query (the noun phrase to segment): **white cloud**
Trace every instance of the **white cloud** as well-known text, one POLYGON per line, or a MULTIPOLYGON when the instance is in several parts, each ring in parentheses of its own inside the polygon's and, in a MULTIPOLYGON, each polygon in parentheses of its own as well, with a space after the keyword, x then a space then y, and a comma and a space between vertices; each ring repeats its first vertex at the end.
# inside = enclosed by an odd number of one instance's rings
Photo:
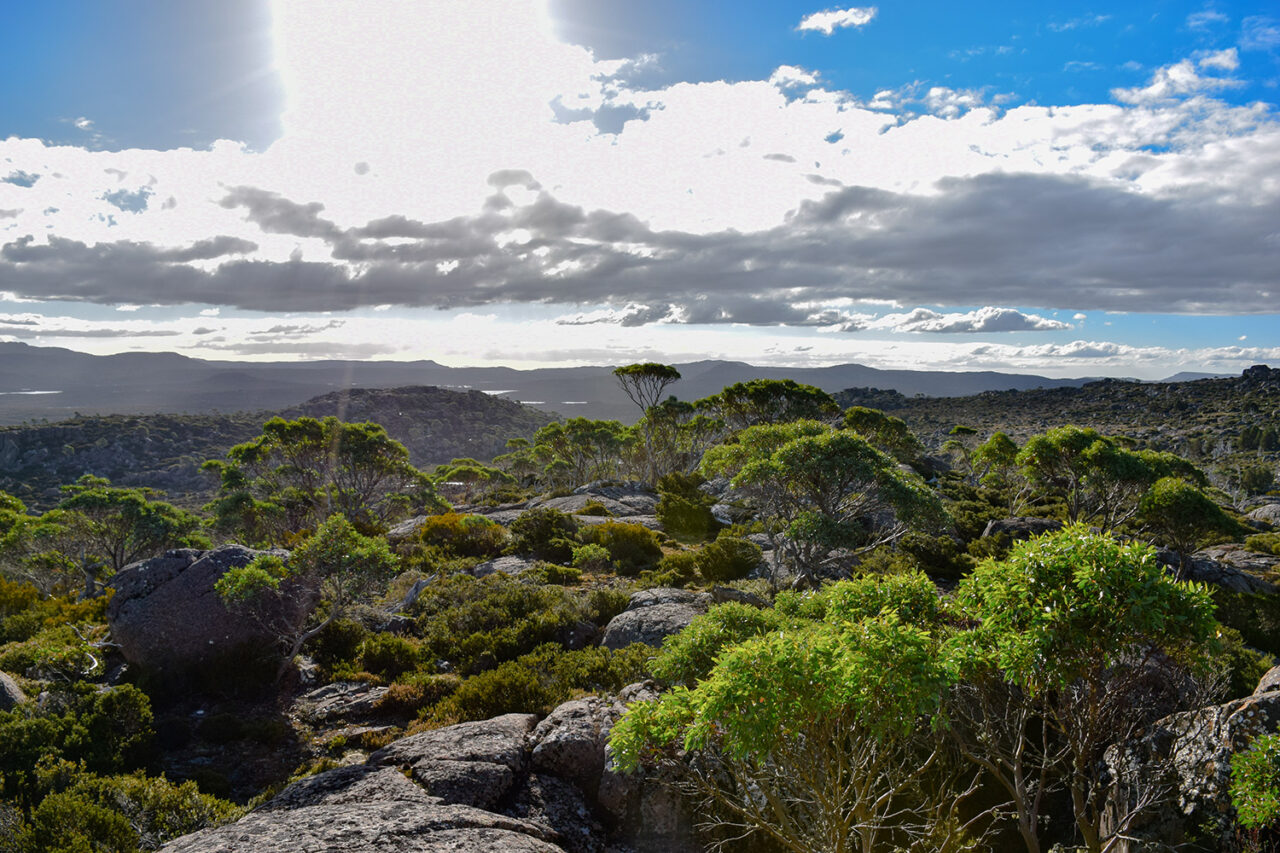
POLYGON ((1242 21, 1240 45, 1246 50, 1266 51, 1280 47, 1280 19, 1267 16, 1249 16, 1242 21))
POLYGON ((1231 71, 1238 67, 1238 57, 1235 47, 1201 56, 1198 61, 1187 59, 1158 69, 1145 87, 1117 88, 1112 90, 1112 95, 1117 101, 1137 105, 1152 105, 1178 98, 1224 89, 1241 87, 1245 85, 1243 81, 1228 77, 1201 75, 1197 69, 1231 71))
POLYGON ((1212 69, 1226 71, 1235 71, 1239 66, 1239 60, 1237 48, 1233 47, 1228 49, 1209 53, 1198 60, 1199 67, 1203 69, 1212 69))
POLYGON ((940 313, 929 309, 919 308, 905 314, 889 314, 868 325, 872 328, 890 329, 899 332, 932 333, 978 333, 1064 330, 1073 328, 1070 324, 1034 314, 1028 314, 1013 309, 988 306, 966 313, 940 313))
POLYGON ((1197 30, 1205 30, 1214 25, 1226 23, 1230 20, 1227 15, 1212 9, 1207 9, 1190 14, 1187 19, 1187 25, 1190 29, 1197 30))
POLYGON ((878 13, 878 7, 853 7, 841 10, 836 9, 813 13, 804 17, 796 28, 800 31, 816 31, 830 37, 837 28, 860 28, 871 22, 878 13))
POLYGON ((783 65, 776 68, 769 79, 770 84, 783 88, 787 88, 799 86, 808 86, 817 85, 819 74, 797 66, 789 65, 783 65))

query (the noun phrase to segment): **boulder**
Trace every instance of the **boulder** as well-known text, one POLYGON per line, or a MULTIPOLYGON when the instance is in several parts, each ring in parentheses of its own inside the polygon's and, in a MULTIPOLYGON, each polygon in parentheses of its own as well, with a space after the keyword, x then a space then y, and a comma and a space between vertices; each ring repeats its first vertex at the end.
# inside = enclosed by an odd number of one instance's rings
POLYGON ((515 556, 503 556, 477 564, 471 571, 472 575, 478 578, 482 578, 497 572, 502 572, 512 576, 517 575, 534 566, 537 561, 515 556))
POLYGON ((375 686, 365 682, 334 682, 311 691, 299 698, 293 707, 294 713, 310 724, 324 724, 340 720, 363 719, 373 716, 376 703, 387 693, 389 688, 382 686, 375 686))
POLYGON ((1251 520, 1264 523, 1280 529, 1280 503, 1269 503, 1256 507, 1247 514, 1247 518, 1251 520))
POLYGON ((562 779, 532 772, 511 798, 503 813, 542 828, 568 853, 602 853, 605 849, 603 827, 586 803, 580 790, 562 779))
POLYGON ((6 673, 0 672, 0 711, 8 711, 20 703, 27 701, 27 697, 15 680, 6 673))
POLYGON ((619 703, 594 697, 566 701, 553 710, 535 729, 531 737, 532 749, 531 760, 534 770, 549 773, 574 784, 583 791, 594 792, 599 785, 605 762, 605 749, 610 730, 625 708, 619 703))
POLYGON ((401 801, 411 803, 434 804, 439 802, 395 768, 357 765, 328 770, 292 783, 270 800, 258 808, 255 812, 278 812, 313 806, 332 806, 361 802, 390 802, 401 801))
POLYGON ((710 595, 671 588, 654 588, 633 594, 625 611, 612 619, 605 628, 600 645, 613 649, 619 649, 636 642, 658 647, 665 638, 684 629, 698 615, 705 612, 711 602, 710 595))
MULTIPOLYGON (((1273 594, 1280 592, 1275 585, 1263 579, 1260 575, 1274 571, 1280 559, 1271 555, 1258 554, 1247 550, 1240 545, 1228 544, 1203 549, 1194 553, 1189 560, 1186 579, 1218 585, 1236 592, 1273 594)), ((1161 557, 1175 567, 1179 565, 1177 555, 1166 551, 1161 557)))
POLYGON ((511 787, 526 765, 526 739, 537 723, 537 716, 526 714, 509 714, 488 720, 464 723, 414 735, 395 742, 373 753, 368 760, 369 765, 406 768, 427 793, 444 803, 470 805, 479 808, 492 808, 511 787))
POLYGON ((1275 732, 1280 725, 1280 692, 1271 691, 1167 717, 1153 724, 1142 737, 1110 747, 1104 756, 1113 782, 1107 796, 1106 821, 1111 828, 1119 825, 1142 801, 1154 798, 1154 804, 1141 809, 1126 830, 1137 841, 1113 848, 1117 853, 1179 846, 1189 831, 1218 833, 1223 850, 1235 828, 1229 795, 1231 755, 1246 748, 1258 735, 1275 732))
POLYGON ((1280 666, 1275 666, 1270 669, 1263 675, 1254 691, 1252 695, 1256 696, 1277 691, 1280 691, 1280 666))
POLYGON ((982 533, 983 538, 1004 534, 1014 540, 1025 540, 1061 529, 1063 525, 1059 520, 1031 517, 1014 517, 1003 519, 991 519, 982 533))
MULTIPOLYGON (((125 567, 111 580, 115 591, 106 611, 113 641, 119 645, 121 654, 129 663, 152 673, 175 675, 185 673, 225 654, 244 648, 271 648, 278 636, 264 626, 264 621, 226 608, 213 587, 227 570, 245 565, 263 553, 287 557, 286 551, 261 552, 239 545, 226 545, 210 551, 180 549, 125 567)), ((313 602, 285 595, 276 600, 274 612, 266 614, 268 623, 293 626, 302 624, 313 602)))
POLYGON ((714 586, 711 591, 712 598, 716 603, 735 602, 762 609, 768 608, 769 604, 762 599, 752 593, 725 586, 714 586))
POLYGON ((258 810, 232 824, 184 836, 160 848, 165 853, 267 853, 407 853, 494 853, 564 853, 564 848, 552 843, 548 830, 533 823, 461 805, 414 802, 400 799, 319 804, 278 811, 258 810))
POLYGON ((677 588, 667 587, 659 587, 639 591, 631 595, 625 610, 632 611, 663 604, 681 604, 693 606, 702 610, 706 609, 711 600, 709 594, 677 588))
POLYGON ((588 503, 595 502, 603 505, 609 515, 620 518, 633 515, 641 514, 640 510, 630 505, 598 493, 575 493, 575 494, 535 501, 533 507, 556 509, 567 514, 578 514, 588 503))

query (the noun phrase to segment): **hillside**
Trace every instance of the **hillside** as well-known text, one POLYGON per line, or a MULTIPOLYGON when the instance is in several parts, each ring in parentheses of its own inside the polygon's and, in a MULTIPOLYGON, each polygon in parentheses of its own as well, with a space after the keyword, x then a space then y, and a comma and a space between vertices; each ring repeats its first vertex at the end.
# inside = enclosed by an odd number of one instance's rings
POLYGON ((263 422, 276 414, 289 418, 337 416, 352 421, 377 421, 409 449, 412 462, 419 467, 432 466, 463 455, 487 460, 503 451, 507 438, 531 435, 554 416, 480 391, 461 392, 431 387, 409 387, 393 389, 361 389, 325 394, 288 409, 225 414, 80 416, 56 423, 0 427, 0 487, 35 508, 48 508, 60 498, 58 487, 88 473, 106 477, 118 485, 151 487, 164 491, 175 504, 197 507, 211 497, 214 481, 199 470, 205 459, 221 458, 229 447, 258 435, 263 422))

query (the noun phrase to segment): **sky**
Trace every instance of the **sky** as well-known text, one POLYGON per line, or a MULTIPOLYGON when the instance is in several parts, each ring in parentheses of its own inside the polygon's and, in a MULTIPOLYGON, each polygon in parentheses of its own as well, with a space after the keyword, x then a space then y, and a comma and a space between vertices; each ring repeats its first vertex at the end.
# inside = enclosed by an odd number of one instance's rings
POLYGON ((1159 378, 1183 371, 1226 373, 1280 360, 1280 17, 1274 2, 976 3, 906 0, 862 6, 759 0, 483 0, 117 0, 7 2, 0 37, 0 339, 90 352, 169 351, 209 359, 431 359, 448 365, 540 366, 721 359, 804 367, 857 361, 874 367, 1159 378))

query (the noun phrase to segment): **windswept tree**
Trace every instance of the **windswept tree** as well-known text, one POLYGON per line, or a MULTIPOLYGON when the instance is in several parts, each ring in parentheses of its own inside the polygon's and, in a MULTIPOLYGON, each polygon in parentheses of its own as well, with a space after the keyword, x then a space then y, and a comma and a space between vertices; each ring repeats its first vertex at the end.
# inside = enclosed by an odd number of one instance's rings
POLYGON ((399 564, 383 538, 362 536, 341 513, 329 516, 315 532, 284 558, 275 554, 262 554, 246 565, 228 570, 215 584, 215 591, 228 606, 255 615, 280 639, 283 661, 278 675, 282 675, 307 642, 350 611, 352 607, 384 592, 399 564))
POLYGON ((206 509, 214 514, 214 528, 256 544, 283 544, 318 527, 328 517, 339 512, 365 533, 378 532, 416 511, 443 507, 428 476, 410 464, 408 451, 376 423, 342 423, 332 416, 322 420, 306 417, 291 421, 276 417, 265 423, 260 437, 229 449, 226 461, 209 460, 204 467, 220 476, 220 494, 206 509))
POLYGON ((727 386, 719 393, 696 402, 698 406, 713 413, 735 431, 751 426, 765 424, 779 424, 801 419, 819 420, 839 414, 839 406, 830 395, 818 388, 789 380, 755 379, 727 386))
POLYGON ((615 368, 613 372, 624 392, 641 410, 641 419, 635 427, 641 434, 645 451, 644 479, 651 484, 656 483, 660 474, 655 449, 656 420, 647 416, 657 406, 667 388, 682 377, 675 367, 651 362, 626 365, 615 368))
POLYGON ((1186 578, 1190 567, 1190 556, 1200 545, 1216 537, 1239 535, 1244 532, 1240 526, 1198 488, 1177 477, 1164 477, 1157 481, 1140 500, 1137 517, 1144 527, 1155 535, 1157 541, 1175 551, 1179 556, 1179 578, 1186 578))
POLYGON ((712 449, 703 460, 703 472, 709 476, 730 475, 734 486, 764 517, 768 534, 800 584, 816 584, 822 570, 846 559, 848 554, 866 551, 895 540, 911 529, 932 531, 946 525, 946 514, 938 498, 916 475, 903 473, 894 460, 851 431, 836 430, 815 421, 798 421, 788 424, 751 427, 739 434, 736 440, 712 449))
POLYGON ((902 419, 887 414, 880 410, 855 405, 844 412, 842 422, 844 427, 855 431, 864 437, 874 446, 901 462, 909 464, 918 460, 924 451, 924 447, 902 419))
POLYGON ((578 485, 592 480, 616 477, 620 469, 620 457, 628 438, 628 430, 619 421, 590 419, 580 417, 545 425, 535 433, 533 446, 519 452, 542 465, 542 480, 553 486, 578 485))
MULTIPOLYGON (((104 478, 85 475, 73 485, 62 487, 66 497, 59 504, 59 514, 44 518, 49 527, 43 534, 48 545, 78 566, 84 580, 84 596, 96 595, 98 583, 133 562, 157 555, 170 548, 186 546, 207 546, 208 540, 201 534, 201 518, 156 498, 160 494, 151 489, 114 487, 104 478)), ((54 554, 46 552, 46 559, 52 559, 54 554)))

